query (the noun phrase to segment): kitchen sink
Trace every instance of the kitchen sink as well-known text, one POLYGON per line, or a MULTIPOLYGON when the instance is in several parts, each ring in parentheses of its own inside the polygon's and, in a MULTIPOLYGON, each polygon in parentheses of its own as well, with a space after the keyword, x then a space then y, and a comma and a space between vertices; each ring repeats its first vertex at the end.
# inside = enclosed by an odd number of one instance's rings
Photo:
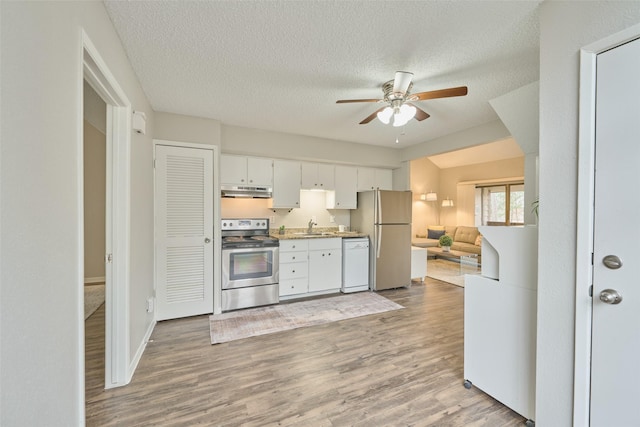
POLYGON ((312 233, 304 232, 297 232, 292 234, 305 237, 322 236, 334 235, 336 233, 328 232, 310 232, 312 233))

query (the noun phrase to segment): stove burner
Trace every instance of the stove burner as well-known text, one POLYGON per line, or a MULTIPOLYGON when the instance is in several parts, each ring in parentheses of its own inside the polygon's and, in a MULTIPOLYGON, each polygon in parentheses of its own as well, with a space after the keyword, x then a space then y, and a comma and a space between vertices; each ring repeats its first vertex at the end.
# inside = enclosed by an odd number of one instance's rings
POLYGON ((223 219, 221 226, 223 248, 241 248, 278 246, 279 242, 277 238, 269 237, 269 223, 268 219, 223 219))

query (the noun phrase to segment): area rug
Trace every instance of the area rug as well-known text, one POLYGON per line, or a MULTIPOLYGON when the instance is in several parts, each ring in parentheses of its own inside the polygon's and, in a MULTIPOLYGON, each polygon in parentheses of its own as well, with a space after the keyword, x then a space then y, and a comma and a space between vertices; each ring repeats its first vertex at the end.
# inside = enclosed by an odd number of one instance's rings
POLYGON ((242 310, 210 316, 210 332, 212 345, 240 339, 321 324, 405 308, 374 292, 361 292, 298 302, 242 310))
POLYGON ((84 285, 84 318, 85 320, 89 317, 104 303, 105 299, 105 287, 104 283, 99 285, 84 285))
POLYGON ((428 259, 427 264, 427 277, 446 282, 460 287, 464 287, 464 274, 480 274, 480 267, 465 265, 461 266, 459 262, 442 259, 428 259))

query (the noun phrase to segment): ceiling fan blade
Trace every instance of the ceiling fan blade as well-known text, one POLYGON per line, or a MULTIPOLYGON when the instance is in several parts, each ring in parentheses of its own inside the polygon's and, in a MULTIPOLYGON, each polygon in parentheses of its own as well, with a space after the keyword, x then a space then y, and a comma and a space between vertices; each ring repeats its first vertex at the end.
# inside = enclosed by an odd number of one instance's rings
POLYGON ((413 73, 401 71, 397 71, 395 75, 394 83, 393 88, 393 93, 400 93, 405 94, 407 91, 412 81, 413 73))
POLYGON ((344 103, 348 103, 367 102, 378 102, 383 100, 377 99, 353 99, 351 100, 340 100, 336 101, 337 104, 344 103))
POLYGON ((467 95, 468 90, 466 86, 451 88, 411 94, 409 98, 411 101, 443 98, 450 97, 462 96, 467 95))
POLYGON ((382 110, 387 107, 382 107, 374 112, 359 123, 360 124, 367 124, 373 120, 375 118, 376 118, 378 112, 382 111, 382 110))
POLYGON ((414 117, 417 121, 421 121, 430 117, 430 115, 424 111, 422 109, 411 103, 407 103, 405 104, 410 105, 416 108, 416 113, 414 117))

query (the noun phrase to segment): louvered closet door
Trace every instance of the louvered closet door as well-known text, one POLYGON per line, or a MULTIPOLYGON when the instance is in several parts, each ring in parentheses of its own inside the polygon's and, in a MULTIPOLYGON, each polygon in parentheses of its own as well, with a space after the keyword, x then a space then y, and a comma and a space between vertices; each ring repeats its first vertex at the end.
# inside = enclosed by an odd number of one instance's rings
POLYGON ((204 314, 213 313, 213 150, 156 145, 156 276, 157 320, 162 320, 204 314))

